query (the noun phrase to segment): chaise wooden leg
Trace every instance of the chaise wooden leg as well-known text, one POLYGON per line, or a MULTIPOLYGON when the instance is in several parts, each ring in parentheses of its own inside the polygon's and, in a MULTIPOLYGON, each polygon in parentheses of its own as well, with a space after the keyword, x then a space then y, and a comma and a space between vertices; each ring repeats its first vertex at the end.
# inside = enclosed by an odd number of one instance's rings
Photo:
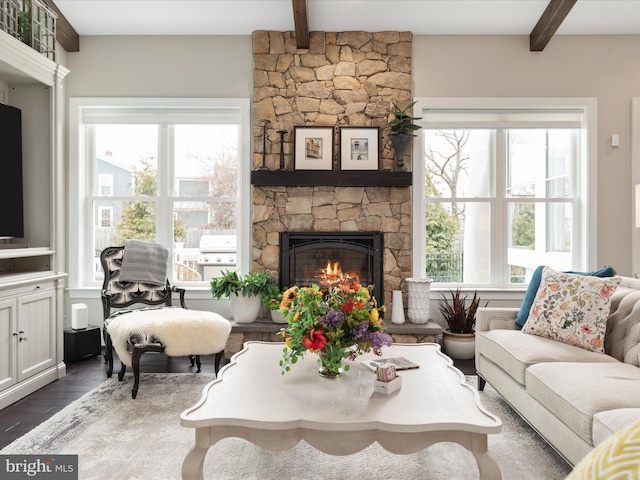
POLYGON ((134 375, 134 385, 132 391, 132 398, 134 399, 136 398, 139 386, 139 378, 140 362, 140 358, 144 350, 134 348, 132 358, 132 367, 134 375))
POLYGON ((109 334, 105 331, 105 342, 106 360, 108 364, 107 369, 107 377, 110 378, 113 372, 113 348, 111 338, 109 334))
POLYGON ((197 373, 200 373, 201 371, 201 360, 199 355, 196 355, 195 358, 195 360, 197 368, 197 373))
POLYGON ((486 383, 486 380, 482 377, 479 374, 478 376, 478 383, 477 387, 478 391, 483 391, 485 387, 486 383))
POLYGON ((224 355, 224 350, 220 351, 221 352, 216 353, 214 361, 214 370, 217 377, 218 372, 219 372, 222 361, 222 359, 224 355))
POLYGON ((196 357, 193 356, 195 355, 188 355, 188 357, 190 361, 192 367, 194 366, 196 357))
POLYGON ((118 380, 121 381, 123 380, 126 370, 126 366, 122 361, 121 364, 121 368, 118 374, 118 380))

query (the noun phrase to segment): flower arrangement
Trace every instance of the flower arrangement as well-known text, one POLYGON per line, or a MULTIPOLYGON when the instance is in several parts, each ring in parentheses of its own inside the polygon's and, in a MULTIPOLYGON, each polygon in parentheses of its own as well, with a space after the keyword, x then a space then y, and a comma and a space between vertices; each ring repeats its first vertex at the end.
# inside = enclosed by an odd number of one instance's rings
POLYGON ((384 306, 378 307, 375 299, 371 294, 372 287, 365 288, 356 281, 348 281, 332 287, 325 295, 316 284, 308 287, 293 286, 284 292, 280 310, 288 320, 288 327, 280 331, 286 342, 280 364, 283 374, 308 351, 319 353, 321 364, 319 372, 323 376, 339 376, 351 367, 347 364, 343 365, 343 360, 348 358, 353 361, 359 355, 371 351, 380 356, 382 347, 391 345, 393 341, 389 334, 384 333, 384 325, 378 312, 384 311, 384 306))

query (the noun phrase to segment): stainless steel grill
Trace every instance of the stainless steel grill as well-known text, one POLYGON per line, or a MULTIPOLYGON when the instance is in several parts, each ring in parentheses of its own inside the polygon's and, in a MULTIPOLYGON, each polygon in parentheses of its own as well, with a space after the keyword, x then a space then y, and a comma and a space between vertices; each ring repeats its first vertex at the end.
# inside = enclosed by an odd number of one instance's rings
POLYGON ((203 235, 200 240, 198 262, 198 268, 203 280, 207 281, 212 278, 218 276, 224 270, 232 270, 237 264, 237 235, 203 235))

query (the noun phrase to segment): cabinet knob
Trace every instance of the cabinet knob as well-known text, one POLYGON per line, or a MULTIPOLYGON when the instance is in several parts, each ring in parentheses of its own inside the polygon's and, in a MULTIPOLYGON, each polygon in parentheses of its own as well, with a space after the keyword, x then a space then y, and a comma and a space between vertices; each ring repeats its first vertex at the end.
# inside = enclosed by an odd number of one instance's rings
POLYGON ((26 342, 27 341, 27 337, 19 337, 19 342, 24 342, 22 341, 26 342))

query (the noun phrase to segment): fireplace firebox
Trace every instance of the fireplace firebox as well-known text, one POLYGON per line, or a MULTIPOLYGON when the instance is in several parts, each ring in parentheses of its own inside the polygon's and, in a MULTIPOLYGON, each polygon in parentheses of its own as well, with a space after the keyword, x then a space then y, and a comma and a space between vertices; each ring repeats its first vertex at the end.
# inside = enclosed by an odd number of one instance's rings
POLYGON ((373 293, 377 301, 382 304, 384 300, 383 265, 384 237, 382 232, 282 232, 280 236, 280 288, 286 288, 293 285, 307 286, 317 283, 323 290, 327 290, 333 285, 344 279, 356 279, 364 286, 374 285, 373 293))

